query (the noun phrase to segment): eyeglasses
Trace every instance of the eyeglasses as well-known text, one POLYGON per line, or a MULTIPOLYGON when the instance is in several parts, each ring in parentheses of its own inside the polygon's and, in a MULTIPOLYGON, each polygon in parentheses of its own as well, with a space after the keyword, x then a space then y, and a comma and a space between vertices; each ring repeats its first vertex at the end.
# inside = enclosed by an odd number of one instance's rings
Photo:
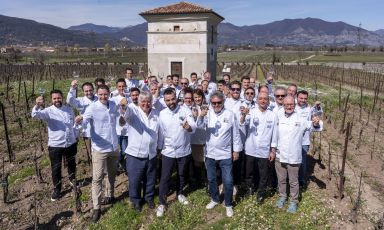
POLYGON ((287 95, 275 95, 275 97, 285 97, 287 95))
POLYGON ((242 90, 239 88, 231 88, 232 91, 236 91, 240 92, 242 90))
POLYGON ((223 102, 221 101, 217 102, 212 102, 210 103, 214 106, 218 105, 222 105, 223 102))
POLYGON ((247 92, 244 94, 249 95, 254 95, 254 93, 252 92, 247 92))

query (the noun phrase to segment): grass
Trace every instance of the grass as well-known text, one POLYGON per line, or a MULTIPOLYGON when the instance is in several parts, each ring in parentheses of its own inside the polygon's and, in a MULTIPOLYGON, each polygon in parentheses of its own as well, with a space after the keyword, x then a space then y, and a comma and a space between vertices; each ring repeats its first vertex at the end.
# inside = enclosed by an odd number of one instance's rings
POLYGON ((298 212, 295 214, 286 213, 286 207, 282 210, 275 208, 275 203, 278 197, 277 195, 267 199, 262 205, 257 204, 254 196, 249 197, 240 201, 234 208, 235 217, 231 218, 225 217, 225 210, 223 206, 219 205, 212 210, 206 210, 205 206, 210 199, 203 189, 194 192, 188 195, 191 204, 185 206, 175 202, 171 203, 165 214, 162 218, 156 218, 154 211, 145 208, 141 214, 137 214, 133 209, 129 207, 127 200, 117 203, 107 211, 98 224, 90 226, 90 229, 143 229, 156 230, 191 229, 286 229, 329 229, 328 220, 332 213, 331 209, 324 205, 315 192, 309 191, 305 191, 299 204, 298 212))
POLYGON ((26 178, 33 175, 35 172, 35 171, 34 167, 30 166, 26 166, 28 167, 24 167, 17 171, 11 174, 8 179, 9 186, 14 185, 26 178))
POLYGON ((266 62, 272 62, 273 56, 274 54, 278 62, 288 62, 296 60, 310 56, 314 54, 314 52, 309 52, 287 51, 261 50, 255 51, 245 50, 240 51, 235 51, 218 53, 218 62, 256 62, 254 63, 261 62, 259 63, 266 62))

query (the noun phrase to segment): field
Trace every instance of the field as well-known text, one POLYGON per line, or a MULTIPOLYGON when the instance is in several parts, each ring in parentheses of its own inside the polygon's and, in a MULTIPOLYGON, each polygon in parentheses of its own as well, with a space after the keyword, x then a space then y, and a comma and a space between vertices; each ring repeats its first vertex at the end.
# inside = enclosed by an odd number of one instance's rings
MULTIPOLYGON (((0 172, 2 181, 0 209, 0 229, 110 229, 376 229, 382 229, 384 225, 384 144, 381 142, 384 138, 382 122, 384 95, 384 76, 378 73, 324 66, 300 65, 277 65, 261 64, 271 58, 271 53, 249 54, 227 53, 219 54, 218 71, 223 67, 223 62, 230 63, 233 78, 238 78, 244 75, 250 75, 262 82, 269 71, 275 71, 274 86, 295 82, 301 88, 310 91, 310 101, 321 100, 325 109, 324 122, 326 130, 313 136, 309 157, 310 181, 308 187, 302 189, 298 212, 294 215, 273 207, 278 197, 272 189, 263 205, 257 204, 254 196, 244 198, 242 189, 235 198, 234 217, 230 219, 225 217, 225 210, 221 205, 210 211, 204 210, 209 198, 204 189, 192 190, 186 188, 191 205, 183 206, 176 201, 174 192, 169 197, 170 206, 163 218, 156 218, 154 211, 145 206, 142 213, 137 214, 130 205, 126 194, 127 178, 123 173, 117 177, 116 188, 117 204, 103 207, 103 216, 98 224, 90 224, 92 205, 90 193, 91 167, 87 164, 83 141, 79 142, 77 159, 78 163, 77 178, 80 184, 81 195, 76 196, 71 190, 64 170, 63 198, 58 202, 50 202, 51 187, 50 164, 47 152, 47 136, 45 124, 31 119, 30 113, 35 98, 43 88, 47 92, 53 88, 60 89, 67 93, 73 76, 73 71, 81 71, 79 82, 94 81, 94 76, 115 77, 121 76, 126 64, 81 65, 71 64, 43 65, 1 66, 0 75, 0 99, 4 109, 0 122, 1 153, 0 172)), ((307 57, 313 53, 304 55, 293 52, 283 57, 288 62, 307 57)), ((146 65, 130 64, 137 71, 146 69, 146 65)), ((45 96, 48 101, 48 92, 45 96)))

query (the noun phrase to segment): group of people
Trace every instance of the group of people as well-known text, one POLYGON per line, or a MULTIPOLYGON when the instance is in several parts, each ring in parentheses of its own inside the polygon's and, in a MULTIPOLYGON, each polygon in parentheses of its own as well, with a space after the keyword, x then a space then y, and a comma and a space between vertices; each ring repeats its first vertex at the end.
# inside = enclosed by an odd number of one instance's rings
POLYGON ((156 214, 159 218, 165 214, 171 184, 175 179, 177 201, 184 205, 190 204, 185 189, 188 183, 192 189, 206 186, 211 200, 205 207, 210 210, 220 203, 220 194, 224 194, 224 202, 227 217, 233 217, 232 199, 239 187, 243 185, 247 188, 247 196, 257 192, 257 202, 262 203, 265 198, 268 185, 271 181, 277 184, 279 197, 276 206, 282 209, 287 202, 287 183, 289 183, 290 200, 287 212, 296 212, 299 194, 299 186, 306 184, 306 159, 310 141, 310 131, 322 131, 322 109, 319 101, 312 108, 308 104, 308 92, 304 90, 298 91, 296 85, 272 87, 273 76, 268 76, 266 83, 256 86, 256 78, 245 76, 239 81, 231 81, 230 75, 226 74, 216 83, 211 80, 211 73, 205 72, 200 80, 195 72, 189 78, 172 75, 168 76, 163 84, 154 75, 145 80, 136 80, 132 69, 126 68, 125 77, 118 79, 115 84, 116 90, 111 91, 103 79, 97 78, 94 84, 87 82, 81 85, 84 97, 77 97, 78 84, 77 80, 72 80, 65 104, 61 90, 54 90, 50 93, 52 105, 46 108, 43 96, 36 97, 36 104, 32 110, 32 117, 47 121, 48 131, 48 149, 51 162, 53 189, 51 200, 55 201, 60 198, 62 185, 61 166, 63 157, 67 161, 70 184, 76 186, 76 164, 77 142, 81 136, 86 144, 87 156, 92 161, 92 194, 93 208, 92 221, 96 222, 100 219, 102 205, 111 204, 115 201, 114 192, 114 183, 118 169, 125 171, 128 177, 129 191, 129 198, 135 210, 140 213, 144 200, 151 209, 156 209, 156 214), (154 197, 157 178, 159 178, 159 206, 155 208, 154 197), (102 183, 105 175, 106 183, 104 195, 102 199, 102 183), (172 177, 175 169, 177 178, 172 177), (76 117, 74 110, 79 110, 76 117))

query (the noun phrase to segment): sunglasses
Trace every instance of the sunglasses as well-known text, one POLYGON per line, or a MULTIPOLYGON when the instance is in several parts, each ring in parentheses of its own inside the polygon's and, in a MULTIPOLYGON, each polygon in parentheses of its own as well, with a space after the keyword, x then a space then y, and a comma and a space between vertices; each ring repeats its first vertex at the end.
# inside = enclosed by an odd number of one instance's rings
POLYGON ((275 97, 285 97, 287 95, 275 95, 275 97))
POLYGON ((252 92, 247 92, 244 94, 249 95, 254 95, 254 93, 252 92))
POLYGON ((231 88, 232 91, 236 91, 240 92, 241 89, 239 88, 231 88))
POLYGON ((215 106, 218 105, 222 105, 222 101, 218 102, 211 102, 211 104, 215 106))
POLYGON ((180 84, 183 85, 187 85, 188 83, 181 82, 180 84))

